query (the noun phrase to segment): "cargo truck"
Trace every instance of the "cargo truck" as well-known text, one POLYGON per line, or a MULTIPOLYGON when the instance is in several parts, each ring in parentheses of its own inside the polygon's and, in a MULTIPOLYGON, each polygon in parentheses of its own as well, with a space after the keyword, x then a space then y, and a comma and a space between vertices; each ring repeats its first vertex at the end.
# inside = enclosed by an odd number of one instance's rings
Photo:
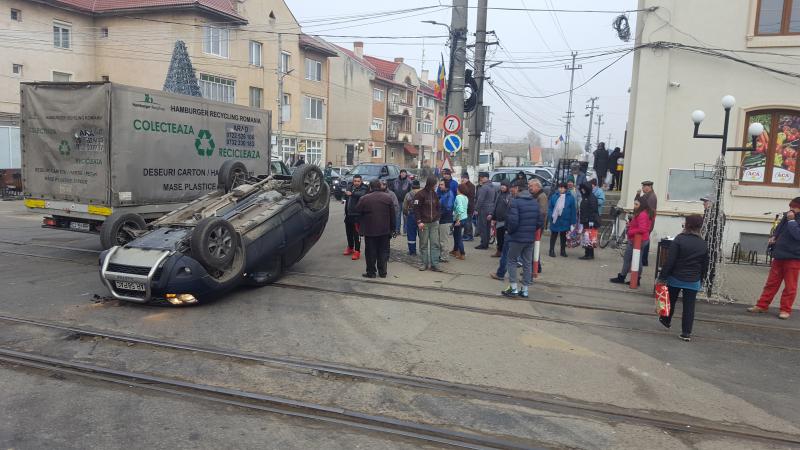
POLYGON ((219 169, 226 160, 242 161, 249 173, 268 175, 270 171, 270 111, 106 82, 64 83, 21 83, 21 133, 23 192, 25 206, 30 210, 42 213, 44 227, 99 234, 103 249, 127 243, 149 222, 217 188, 219 169))

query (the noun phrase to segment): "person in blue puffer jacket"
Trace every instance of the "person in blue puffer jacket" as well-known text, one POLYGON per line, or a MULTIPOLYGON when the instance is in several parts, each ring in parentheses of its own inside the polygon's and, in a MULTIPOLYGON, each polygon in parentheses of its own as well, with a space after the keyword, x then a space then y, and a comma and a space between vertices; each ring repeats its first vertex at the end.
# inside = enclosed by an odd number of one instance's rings
POLYGON ((512 200, 506 221, 507 235, 506 239, 509 243, 507 261, 515 261, 519 259, 522 264, 523 276, 521 289, 517 287, 518 269, 513 263, 508 269, 510 286, 501 292, 503 296, 528 298, 528 289, 532 282, 532 270, 533 248, 537 230, 543 226, 538 200, 533 197, 528 189, 521 189, 520 193, 512 200))
POLYGON ((448 262, 448 253, 442 250, 448 246, 449 240, 449 235, 450 227, 454 221, 453 207, 454 207, 455 196, 445 180, 443 179, 439 181, 438 187, 436 192, 439 198, 440 211, 439 230, 439 239, 442 251, 440 253, 440 262, 444 263, 448 262))
POLYGON ((548 220, 550 224, 550 240, 549 257, 555 257, 555 247, 556 239, 560 238, 561 257, 567 257, 566 248, 567 234, 570 230, 571 226, 575 225, 577 221, 577 215, 574 197, 568 189, 567 183, 561 182, 558 187, 558 191, 550 195, 549 203, 548 220))

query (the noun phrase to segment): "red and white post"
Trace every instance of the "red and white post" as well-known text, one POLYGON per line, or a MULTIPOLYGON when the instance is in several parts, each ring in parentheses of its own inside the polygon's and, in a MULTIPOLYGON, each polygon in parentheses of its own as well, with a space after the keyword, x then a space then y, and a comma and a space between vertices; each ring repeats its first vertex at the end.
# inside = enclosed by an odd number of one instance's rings
POLYGON ((639 269, 641 258, 642 235, 636 234, 633 241, 633 248, 631 262, 631 273, 630 288, 634 289, 638 288, 639 284, 639 269))
POLYGON ((542 230, 541 228, 536 231, 533 253, 533 270, 532 274, 533 278, 538 278, 539 263, 540 257, 540 243, 542 234, 542 230))

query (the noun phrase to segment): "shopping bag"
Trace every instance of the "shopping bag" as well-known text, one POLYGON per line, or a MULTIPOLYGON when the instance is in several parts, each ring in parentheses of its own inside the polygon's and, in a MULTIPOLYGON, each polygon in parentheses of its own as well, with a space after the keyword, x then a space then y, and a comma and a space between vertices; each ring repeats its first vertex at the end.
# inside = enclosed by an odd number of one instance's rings
POLYGON ((582 242, 582 246, 586 248, 598 248, 598 230, 594 228, 590 228, 585 230, 583 234, 582 242))
POLYGON ((570 231, 567 236, 567 247, 571 248, 575 248, 581 246, 582 239, 583 235, 583 228, 581 224, 576 226, 572 227, 570 231))
POLYGON ((655 295, 656 311, 660 317, 668 317, 670 313, 670 302, 668 289, 665 283, 656 283, 655 288, 655 295))

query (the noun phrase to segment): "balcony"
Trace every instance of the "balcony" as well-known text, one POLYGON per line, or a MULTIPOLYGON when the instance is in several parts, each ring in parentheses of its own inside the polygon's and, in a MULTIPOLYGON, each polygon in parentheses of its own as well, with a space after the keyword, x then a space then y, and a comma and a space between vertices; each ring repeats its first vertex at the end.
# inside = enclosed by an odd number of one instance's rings
POLYGON ((386 134, 386 142, 398 142, 411 143, 413 140, 413 134, 407 130, 403 130, 400 126, 396 125, 387 127, 386 134))
POLYGON ((387 111, 389 115, 394 116, 410 116, 413 108, 411 105, 408 105, 399 101, 389 101, 387 111))

